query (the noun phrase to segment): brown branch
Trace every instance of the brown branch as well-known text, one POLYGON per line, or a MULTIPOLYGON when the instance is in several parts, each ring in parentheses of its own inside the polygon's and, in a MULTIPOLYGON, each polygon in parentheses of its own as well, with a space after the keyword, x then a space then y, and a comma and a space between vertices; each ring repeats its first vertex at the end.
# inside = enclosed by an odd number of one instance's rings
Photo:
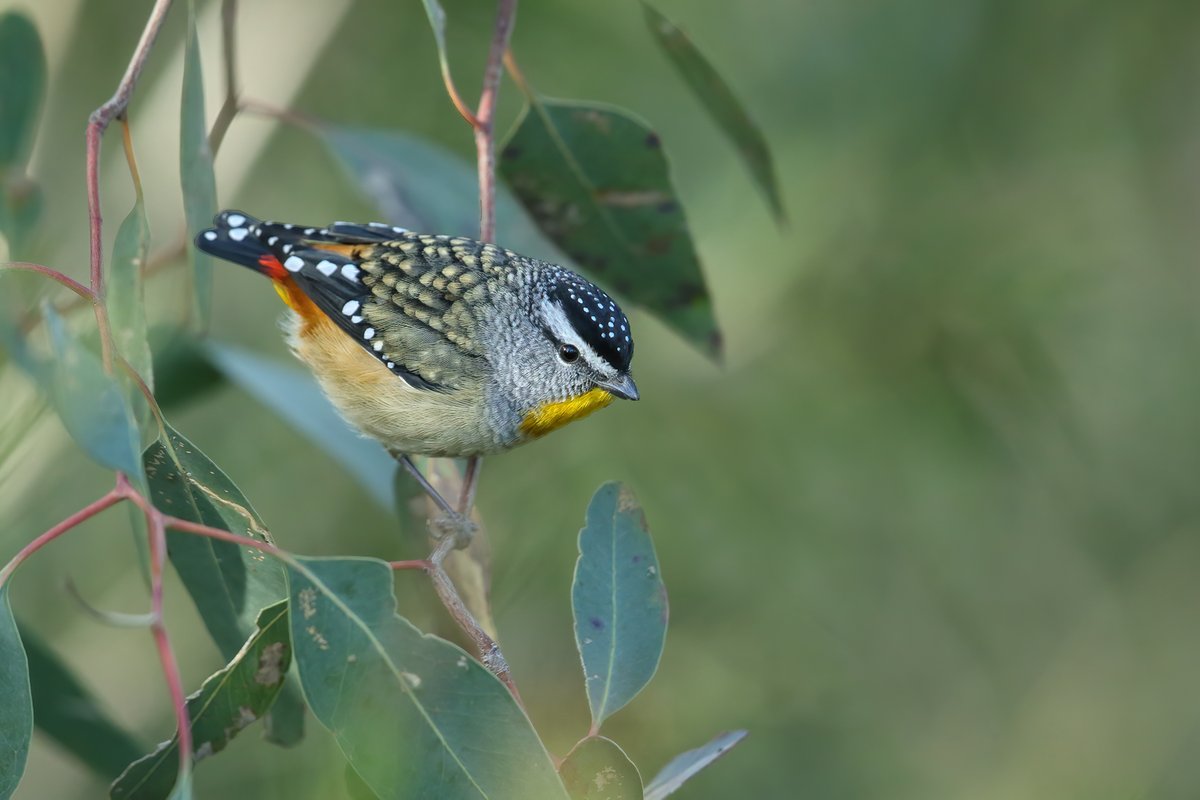
POLYGON ((61 284, 85 300, 90 301, 94 298, 92 290, 84 286, 77 281, 54 269, 46 266, 30 262, 7 262, 0 264, 0 268, 38 273, 61 284))
POLYGON ((237 83, 236 56, 236 24, 237 0, 223 0, 221 9, 222 29, 222 48, 224 64, 225 98, 211 129, 209 136, 209 146, 214 158, 221 145, 230 125, 238 112, 239 90, 237 83))
POLYGON ((480 192, 480 239, 489 242, 495 239, 495 168, 494 145, 494 115, 502 72, 502 60, 507 49, 515 18, 517 0, 499 0, 496 20, 484 76, 480 99, 475 114, 477 123, 474 127, 480 192))

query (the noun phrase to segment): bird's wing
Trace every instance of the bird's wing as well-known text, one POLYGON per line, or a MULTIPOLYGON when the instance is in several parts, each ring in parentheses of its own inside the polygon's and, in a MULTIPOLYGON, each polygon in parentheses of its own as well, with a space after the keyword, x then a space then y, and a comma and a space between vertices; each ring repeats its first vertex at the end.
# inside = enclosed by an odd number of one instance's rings
POLYGON ((417 388, 448 391, 465 382, 481 379, 486 365, 479 337, 483 310, 496 287, 509 278, 511 253, 470 239, 416 234, 387 226, 340 223, 319 229, 263 223, 255 234, 271 250, 305 294, 340 327, 406 381, 417 388))

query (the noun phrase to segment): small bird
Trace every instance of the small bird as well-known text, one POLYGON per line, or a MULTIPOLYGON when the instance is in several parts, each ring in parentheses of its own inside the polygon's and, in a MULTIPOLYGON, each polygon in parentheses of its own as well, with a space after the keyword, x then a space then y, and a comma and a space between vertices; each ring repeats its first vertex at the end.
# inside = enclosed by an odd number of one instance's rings
POLYGON ((629 322, 614 300, 590 282, 567 269, 468 238, 421 234, 381 223, 357 224, 338 222, 322 228, 261 221, 239 211, 228 210, 216 215, 213 227, 200 232, 194 241, 200 250, 267 275, 291 311, 284 325, 291 348, 311 369, 326 395, 350 423, 397 455, 472 457, 502 451, 539 437, 610 404, 614 398, 637 400, 639 394, 630 372, 633 344, 629 322))

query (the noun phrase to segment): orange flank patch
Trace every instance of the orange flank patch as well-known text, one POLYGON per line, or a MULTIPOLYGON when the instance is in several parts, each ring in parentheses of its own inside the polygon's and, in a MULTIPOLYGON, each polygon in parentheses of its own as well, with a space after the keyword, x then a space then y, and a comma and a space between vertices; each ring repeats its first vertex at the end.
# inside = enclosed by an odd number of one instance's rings
POLYGON ((275 290, 286 304, 302 318, 306 327, 310 326, 324 318, 322 312, 303 292, 280 262, 272 255, 265 255, 258 259, 263 273, 272 279, 275 290))
POLYGON ((614 399, 613 395, 599 388, 595 388, 584 394, 574 398, 545 404, 526 415, 520 426, 521 432, 532 438, 540 437, 609 405, 614 399))

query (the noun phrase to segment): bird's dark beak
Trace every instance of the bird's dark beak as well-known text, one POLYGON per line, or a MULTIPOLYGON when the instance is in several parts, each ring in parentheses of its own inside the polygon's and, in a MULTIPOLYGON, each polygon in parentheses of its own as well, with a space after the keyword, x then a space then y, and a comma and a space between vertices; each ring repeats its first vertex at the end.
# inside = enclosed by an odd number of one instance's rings
POLYGON ((639 393, 635 383, 629 374, 625 374, 607 381, 596 381, 597 387, 609 392, 618 398, 636 401, 639 399, 639 393))

